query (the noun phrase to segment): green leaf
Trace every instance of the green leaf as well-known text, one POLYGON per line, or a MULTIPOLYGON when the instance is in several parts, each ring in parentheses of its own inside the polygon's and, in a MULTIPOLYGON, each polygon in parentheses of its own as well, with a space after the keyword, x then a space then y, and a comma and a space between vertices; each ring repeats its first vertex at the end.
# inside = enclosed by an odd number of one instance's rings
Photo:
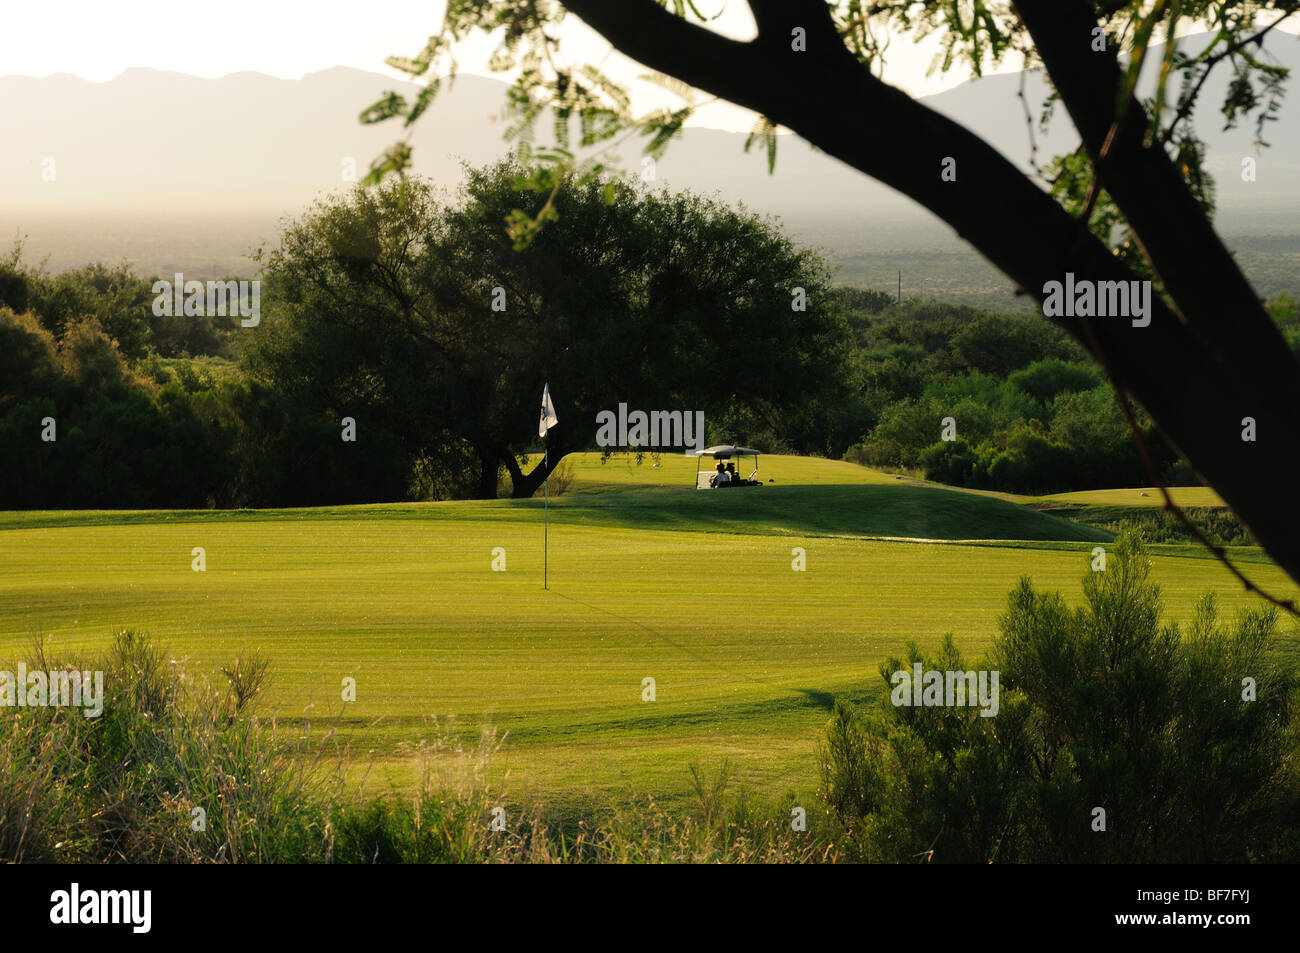
POLYGON ((640 79, 657 85, 675 94, 685 102, 693 105, 695 98, 695 92, 693 88, 674 77, 657 72, 641 74, 640 79))
POLYGON ((360 114, 360 120, 362 124, 372 124, 386 120, 394 116, 404 114, 408 108, 405 99, 395 92, 387 91, 383 97, 360 114))
POLYGON ((412 125, 436 98, 441 84, 441 79, 435 78, 426 85, 418 95, 414 103, 410 108, 404 123, 404 128, 412 125))
POLYGON ((1115 106, 1115 123, 1122 122, 1130 101, 1133 96, 1154 28, 1163 18, 1168 0, 1157 0, 1153 8, 1139 25, 1135 33, 1131 58, 1124 80, 1118 88, 1115 106))
POLYGON ((390 147, 382 156, 371 164, 368 174, 362 182, 366 185, 377 185, 390 175, 402 176, 411 164, 411 148, 407 143, 399 142, 390 147))
POLYGON ((625 118, 630 117, 630 100, 626 89, 612 81, 591 64, 586 64, 580 68, 580 73, 608 97, 613 101, 616 112, 625 118))
POLYGON ((646 145, 644 152, 654 158, 661 158, 671 140, 679 134, 685 122, 693 112, 693 107, 688 106, 675 111, 665 110, 653 115, 643 122, 642 134, 651 135, 651 141, 646 145))
POLYGON ((766 147, 769 175, 774 172, 776 158, 777 142, 776 136, 778 127, 765 117, 761 117, 751 131, 744 145, 744 151, 748 153, 755 142, 761 139, 766 147))
POLYGON ((425 57, 414 58, 394 56, 390 56, 383 61, 391 68, 417 78, 429 70, 430 61, 425 57))

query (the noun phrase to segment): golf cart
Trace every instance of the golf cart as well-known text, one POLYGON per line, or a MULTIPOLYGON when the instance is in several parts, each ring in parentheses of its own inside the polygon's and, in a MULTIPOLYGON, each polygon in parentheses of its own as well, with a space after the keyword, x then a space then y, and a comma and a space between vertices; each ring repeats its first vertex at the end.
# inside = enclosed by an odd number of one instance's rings
POLYGON ((711 447, 700 451, 697 455, 696 489, 711 489, 733 487, 762 487, 762 482, 758 477, 758 451, 736 446, 725 445, 711 447), (741 478, 734 463, 727 463, 734 458, 749 457, 754 457, 753 469, 747 478, 741 478), (723 465, 730 475, 729 481, 719 481, 717 468, 718 464, 723 465), (701 470, 701 462, 706 457, 719 463, 708 470, 701 470))

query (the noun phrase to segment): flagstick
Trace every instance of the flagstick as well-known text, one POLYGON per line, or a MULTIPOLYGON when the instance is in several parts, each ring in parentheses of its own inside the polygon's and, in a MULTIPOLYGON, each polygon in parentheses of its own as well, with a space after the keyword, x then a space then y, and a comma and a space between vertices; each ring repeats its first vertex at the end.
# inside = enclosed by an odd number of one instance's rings
POLYGON ((548 589, 548 548, 549 526, 549 477, 548 454, 548 433, 544 438, 544 476, 545 498, 544 563, 544 590, 548 589))

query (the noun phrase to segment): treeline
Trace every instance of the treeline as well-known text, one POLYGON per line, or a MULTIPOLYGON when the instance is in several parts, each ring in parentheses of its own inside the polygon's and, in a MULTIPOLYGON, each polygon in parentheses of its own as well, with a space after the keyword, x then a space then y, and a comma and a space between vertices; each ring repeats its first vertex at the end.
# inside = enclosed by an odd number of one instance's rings
MULTIPOLYGON (((1034 314, 1001 314, 832 285, 824 261, 790 242, 773 222, 690 194, 651 193, 625 183, 567 183, 559 190, 530 188, 527 171, 509 161, 470 172, 458 201, 450 202, 416 179, 325 200, 285 228, 278 248, 262 258, 261 321, 243 328, 238 318, 154 314, 154 279, 101 263, 55 275, 22 263, 20 246, 0 261, 0 504, 9 508, 288 506, 495 496, 503 479, 514 496, 530 496, 545 475, 523 461, 538 444, 532 410, 545 380, 556 398, 562 424, 550 432, 551 462, 594 445, 596 412, 619 406, 705 412, 708 443, 733 442, 915 471, 950 484, 1032 493, 1149 483, 1113 394, 1095 365, 1066 334, 1034 314), (525 242, 502 226, 519 209, 516 220, 546 223, 525 242)), ((1168 482, 1195 482, 1137 409, 1138 422, 1168 482)), ((1300 353, 1300 307, 1285 295, 1271 306, 1292 347, 1300 353)))
POLYGON ((0 261, 0 304, 16 313, 33 313, 42 327, 59 339, 74 325, 90 322, 110 338, 127 361, 136 361, 146 357, 177 358, 205 355, 233 358, 237 321, 232 318, 154 314, 152 305, 156 296, 152 290, 154 279, 134 274, 126 264, 110 265, 98 263, 56 274, 22 264, 23 245, 20 240, 0 261))
MULTIPOLYGON (((861 396, 862 437, 847 449, 846 458, 871 466, 910 469, 947 484, 1031 494, 1151 484, 1114 391, 1097 365, 1071 337, 1036 314, 997 314, 923 301, 894 302, 887 294, 856 289, 838 289, 854 338, 854 392, 861 396)), ((1194 474, 1164 442, 1140 408, 1133 406, 1136 423, 1164 479, 1170 485, 1197 484, 1194 474)), ((1269 305, 1292 350, 1300 357, 1300 305, 1284 294, 1269 305)))
POLYGON ((277 388, 247 376, 240 363, 239 318, 153 315, 153 279, 136 275, 125 265, 96 264, 55 275, 22 264, 19 245, 0 264, 0 458, 0 505, 11 508, 207 508, 367 501, 376 492, 399 499, 406 485, 405 473, 384 473, 382 456, 354 455, 343 461, 333 458, 338 428, 326 428, 317 414, 286 402, 277 388))
MULTIPOLYGON (((196 508, 305 505, 403 498, 409 479, 404 465, 381 453, 348 454, 339 446, 338 429, 307 408, 286 402, 278 389, 248 376, 232 360, 205 354, 164 357, 148 347, 132 361, 92 313, 67 322, 57 336, 31 311, 20 313, 0 304, 0 457, 0 505, 9 508, 196 508)), ((230 340, 216 333, 214 350, 230 348, 230 340)))
POLYGON ((544 380, 558 397, 562 424, 551 433, 551 461, 593 445, 595 414, 623 402, 648 409, 704 410, 718 440, 778 419, 793 450, 824 452, 824 421, 841 400, 844 323, 833 307, 826 265, 808 250, 794 246, 770 221, 688 194, 651 193, 624 182, 568 182, 563 189, 529 188, 527 171, 510 160, 473 171, 455 203, 414 178, 323 200, 285 229, 278 247, 261 260, 261 320, 246 328, 235 318, 155 316, 153 279, 98 264, 55 276, 23 264, 20 248, 0 263, 0 451, 9 464, 0 475, 0 507, 240 507, 495 496, 503 474, 518 497, 540 488, 542 474, 521 468, 537 441, 533 412, 544 380), (549 223, 523 247, 503 226, 515 212, 549 223))

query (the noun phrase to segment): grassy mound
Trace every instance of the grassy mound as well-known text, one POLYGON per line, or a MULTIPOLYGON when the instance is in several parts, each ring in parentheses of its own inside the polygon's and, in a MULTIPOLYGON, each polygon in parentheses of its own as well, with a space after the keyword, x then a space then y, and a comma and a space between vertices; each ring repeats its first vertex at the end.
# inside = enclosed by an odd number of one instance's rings
MULTIPOLYGON (((926 486, 863 484, 859 485, 769 486, 712 492, 684 490, 648 490, 582 494, 561 498, 551 509, 551 520, 581 525, 728 533, 743 535, 795 535, 966 540, 977 539, 1024 540, 1108 541, 1111 533, 995 498, 926 486)), ((533 500, 526 505, 538 506, 541 501, 533 500)))
MULTIPOLYGON (((1107 530, 1085 525, 993 496, 907 480, 841 461, 781 456, 761 457, 760 476, 777 481, 760 487, 705 492, 693 489, 696 460, 678 455, 660 457, 658 467, 649 456, 639 465, 626 453, 602 463, 600 454, 586 453, 566 457, 572 477, 568 492, 550 497, 550 519, 555 525, 779 536, 914 538, 928 540, 985 540, 1105 542, 1114 537, 1107 530)), ((164 525, 213 522, 333 520, 435 520, 534 523, 545 502, 540 495, 528 500, 465 501, 433 504, 397 504, 245 511, 101 511, 0 513, 0 530, 107 525, 164 525)))

